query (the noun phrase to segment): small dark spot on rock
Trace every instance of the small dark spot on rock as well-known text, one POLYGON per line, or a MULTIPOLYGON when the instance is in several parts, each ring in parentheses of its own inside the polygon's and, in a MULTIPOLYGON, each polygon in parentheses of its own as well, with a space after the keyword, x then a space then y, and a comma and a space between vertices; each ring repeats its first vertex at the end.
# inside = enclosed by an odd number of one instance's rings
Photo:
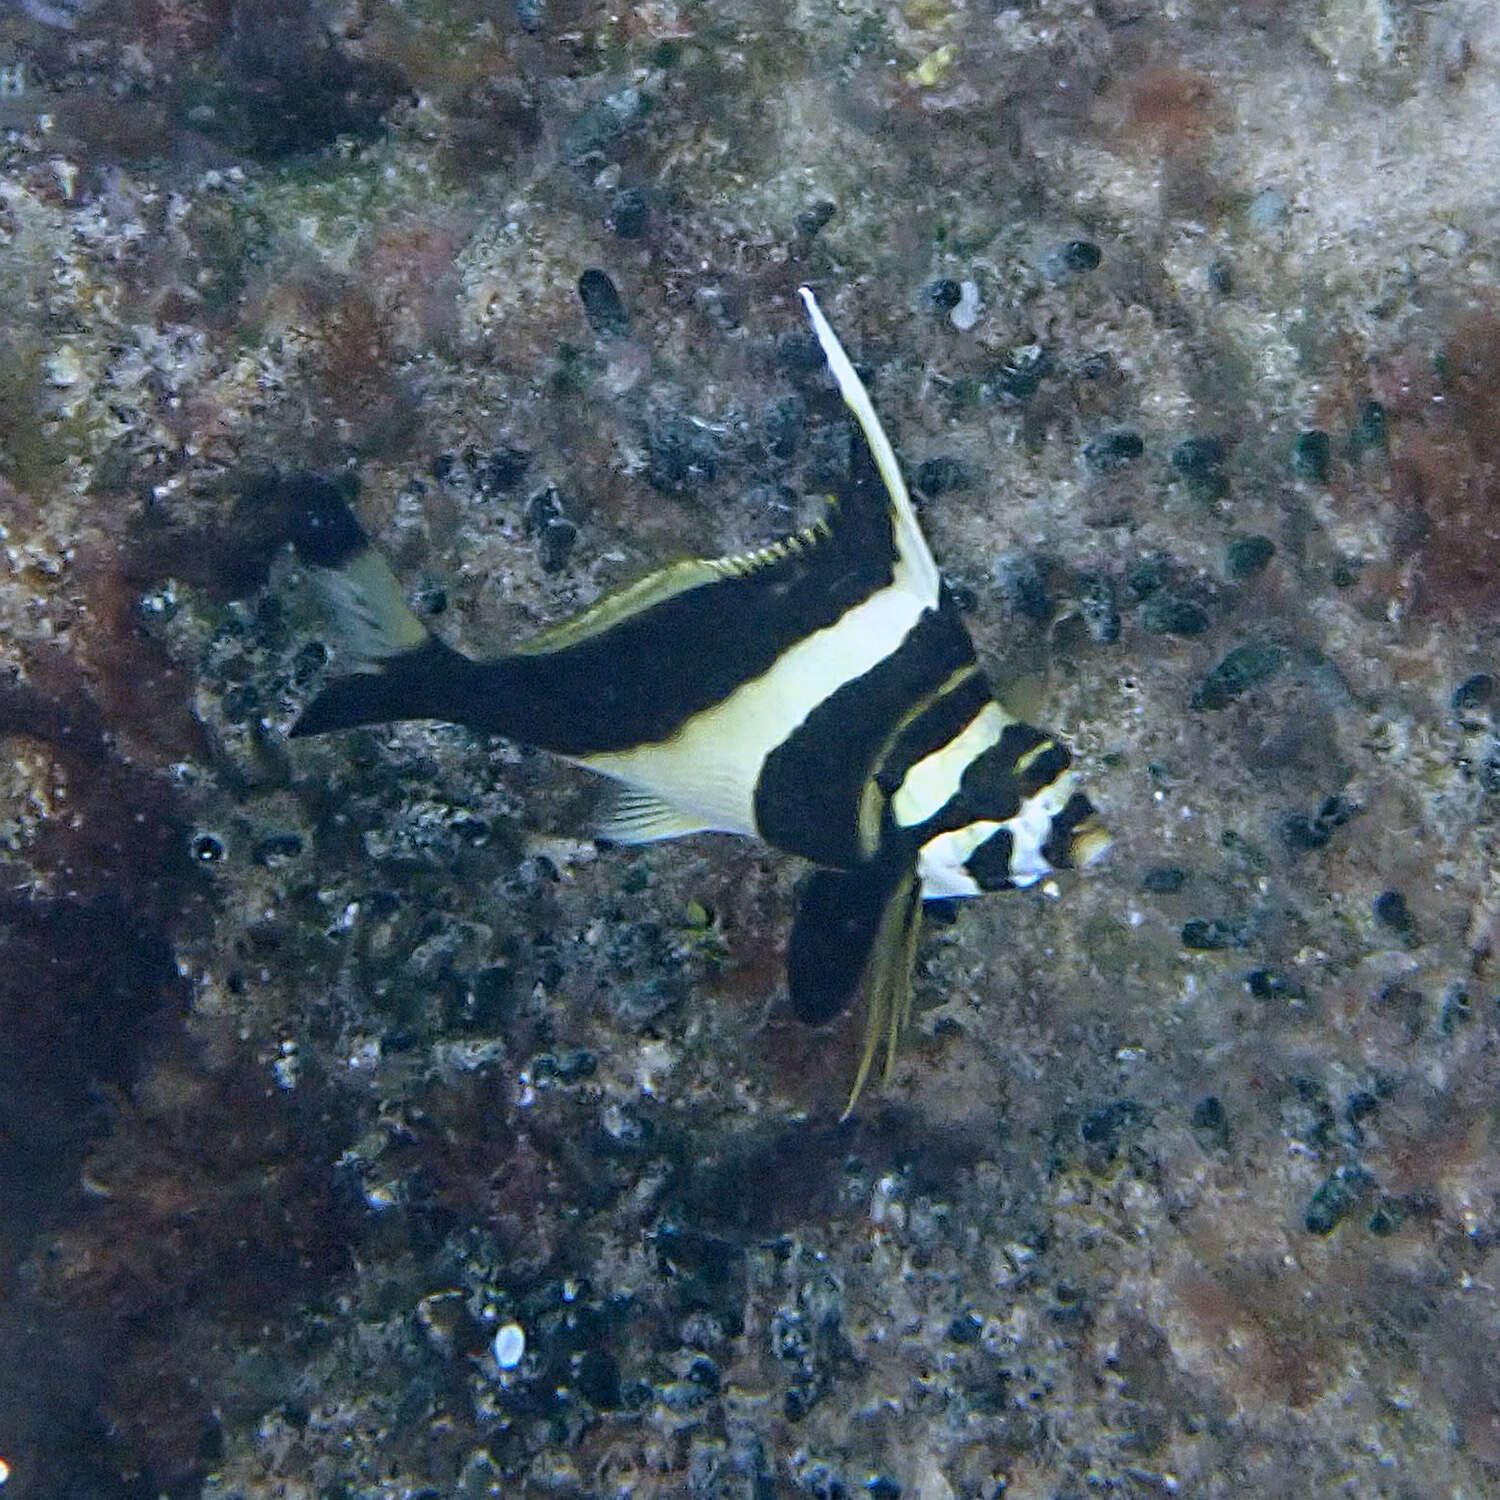
POLYGON ((1389 889, 1378 895, 1373 904, 1373 914, 1378 923, 1388 928, 1405 941, 1409 941, 1415 937, 1415 922, 1403 893, 1395 889, 1389 889))
POLYGON ((1170 457, 1171 466, 1186 478, 1202 478, 1214 471, 1221 469, 1227 460, 1227 449, 1222 439, 1214 435, 1196 435, 1184 439, 1175 446, 1170 457))
POLYGON ((532 1060, 531 1067, 532 1076, 538 1081, 554 1079, 558 1082, 566 1085, 591 1077, 597 1070, 597 1059, 594 1053, 586 1049, 574 1049, 555 1056, 550 1053, 539 1054, 532 1060))
POLYGON ((1221 258, 1216 258, 1207 266, 1207 278, 1211 289, 1222 296, 1231 295, 1234 289, 1233 269, 1229 262, 1221 258))
POLYGON ((1171 565, 1171 559, 1165 554, 1157 552, 1144 555, 1129 565, 1124 573, 1124 581, 1127 589, 1137 601, 1147 597, 1165 584, 1171 565))
POLYGON ((621 336, 629 330, 629 317, 615 284, 606 272, 597 267, 584 270, 578 281, 578 290, 588 322, 595 332, 603 336, 621 336))
POLYGON ((1230 1132, 1227 1114, 1220 1099, 1214 1095, 1206 1095, 1194 1105, 1191 1116, 1191 1127, 1201 1147, 1206 1150, 1227 1150, 1230 1143, 1230 1132))
POLYGON ((1331 462, 1331 441, 1327 432, 1316 429, 1302 431, 1293 445, 1292 465, 1295 476, 1305 482, 1322 485, 1328 481, 1331 462))
POLYGON ((977 1343, 983 1328, 983 1321, 971 1312, 966 1312, 951 1320, 947 1333, 948 1340, 961 1346, 971 1346, 977 1343))
POLYGON ((788 460, 795 454, 806 420, 806 404, 797 393, 788 393, 772 400, 763 408, 762 427, 768 448, 775 457, 788 460))
POLYGON ((1041 565, 1033 553, 1013 551, 1002 555, 995 563, 992 575, 995 586, 1008 608, 1016 615, 1043 624, 1050 618, 1051 606, 1041 565))
POLYGON ((523 31, 532 35, 540 33, 545 23, 547 6, 545 0, 515 0, 515 13, 517 22, 523 31))
POLYGON ((309 474, 295 474, 275 481, 273 503, 284 507, 288 518, 288 533, 300 560, 307 565, 337 568, 366 545, 366 536, 351 507, 352 487, 309 474))
POLYGON ((984 393, 1004 406, 1023 405, 1032 398, 1052 368, 1053 361, 1049 350, 1037 341, 1014 346, 981 385, 984 393))
POLYGON ((1131 428, 1118 428, 1101 433, 1084 446, 1083 455, 1086 465, 1096 473, 1107 475, 1117 473, 1144 453, 1144 440, 1140 433, 1131 428))
POLYGON ((1414 986, 1397 981, 1386 985, 1378 990, 1374 997, 1375 1004, 1388 1013, 1401 1025, 1408 1041, 1414 1041, 1422 1034, 1428 1011, 1428 1003, 1425 993, 1414 986))
POLYGON ((1119 382, 1122 374, 1119 364, 1112 352, 1105 350, 1086 352, 1076 365, 1076 372, 1079 379, 1092 384, 1106 382, 1119 382))
POLYGON ((1188 880, 1188 872, 1180 867, 1172 865, 1151 867, 1142 877, 1141 888, 1151 893, 1170 894, 1181 890, 1188 880))
POLYGON ((1358 451, 1384 451, 1388 445, 1388 427, 1385 407, 1379 402, 1372 399, 1363 403, 1357 415, 1350 437, 1351 445, 1358 451))
POLYGON ((645 192, 639 188, 629 187, 616 193, 606 214, 606 224, 619 239, 630 240, 642 238, 646 233, 649 226, 650 211, 649 200, 645 192))
POLYGON ((1142 629, 1153 634, 1169 634, 1188 637, 1201 634, 1209 627, 1209 615, 1194 601, 1172 593, 1158 592, 1151 595, 1140 608, 1138 619, 1142 629))
POLYGON ((1473 1015, 1472 1003, 1468 992, 1460 986, 1452 986, 1443 997, 1438 1024, 1439 1034, 1449 1037, 1461 1026, 1469 1021, 1473 1015))
POLYGON ((1304 999, 1304 993, 1300 985, 1273 969, 1261 968, 1249 972, 1245 977, 1245 986, 1251 995, 1259 999, 1304 999))
POLYGON ((1353 1212, 1372 1189, 1374 1181, 1370 1173, 1358 1166, 1348 1165, 1337 1168, 1315 1191, 1304 1216, 1304 1224, 1309 1233, 1324 1235, 1332 1233, 1339 1223, 1353 1212))
POLYGON ((825 199, 816 202, 798 212, 795 218, 795 225, 798 236, 804 239, 811 239, 832 220, 837 211, 836 203, 825 199))
POLYGON ((621 1382, 619 1366, 614 1357, 604 1350, 589 1349, 576 1356, 572 1371, 572 1384, 586 1400, 599 1410, 611 1410, 621 1405, 621 1382))
POLYGON ((1043 261, 1043 274, 1055 281, 1066 281, 1094 270, 1100 265, 1102 257, 1099 246, 1091 241, 1076 239, 1067 241, 1048 252, 1043 261))
MULTIPOLYGON (((1467 721, 1478 715, 1479 711, 1488 708, 1494 700, 1496 684, 1495 677, 1484 671, 1470 676, 1455 690, 1451 700, 1453 714, 1461 721, 1467 721)), ((1481 719, 1474 727, 1484 727, 1481 719)))
POLYGON ((275 868, 297 858, 303 851, 303 840, 298 834, 290 832, 269 833, 257 841, 251 857, 256 864, 269 868, 275 868))
POLYGON ((1346 1118, 1352 1125, 1376 1115, 1380 1107, 1380 1101, 1375 1094, 1367 1090, 1360 1090, 1350 1094, 1346 1102, 1345 1109, 1346 1118))
POLYGON ((1396 1232, 1403 1225, 1407 1215, 1406 1205, 1399 1199, 1389 1194, 1380 1194, 1377 1198, 1367 1223, 1369 1231, 1378 1236, 1385 1236, 1396 1232))
POLYGON ((314 680, 326 664, 328 659, 328 651, 322 642, 314 640, 305 643, 298 651, 293 660, 292 669, 292 680, 297 687, 305 687, 314 680))
POLYGON ((824 361, 822 350, 815 334, 809 331, 798 330, 785 332, 777 336, 776 344, 778 362, 784 368, 795 373, 808 373, 822 368, 824 361))
POLYGON ((1314 818, 1300 812, 1287 815, 1282 824, 1282 838, 1293 852, 1307 852, 1326 846, 1331 836, 1330 830, 1314 818))
POLYGON ((1190 705, 1193 709, 1213 711, 1225 708, 1251 688, 1277 675, 1285 664, 1285 654, 1280 647, 1267 643, 1249 643, 1233 649, 1206 675, 1192 694, 1190 705))
POLYGON ((504 446, 489 453, 474 455, 468 466, 479 491, 484 494, 508 491, 520 483, 529 468, 531 457, 530 452, 515 446, 504 446))
POLYGON ((1192 919, 1183 925, 1181 932, 1182 947, 1196 951, 1220 951, 1247 946, 1248 937, 1242 924, 1223 918, 1192 919))
POLYGON ((939 278, 929 283, 924 290, 923 297, 935 311, 946 313, 957 307, 962 299, 962 288, 960 283, 952 278, 939 278))
POLYGON ((1356 815, 1358 808, 1341 796, 1335 795, 1325 799, 1312 816, 1300 813, 1291 814, 1283 822, 1282 829, 1283 839, 1294 852, 1304 852, 1324 847, 1330 840, 1332 833, 1356 815))
POLYGON ((1149 1123, 1147 1113, 1136 1101, 1126 1099, 1113 1101, 1091 1111, 1079 1123, 1079 1137, 1097 1159, 1096 1164, 1103 1165, 1114 1159, 1118 1152, 1123 1133, 1149 1123))
POLYGON ((646 435, 648 454, 646 478, 653 487, 667 494, 682 494, 700 484, 712 483, 717 474, 719 459, 719 441, 711 430, 680 412, 667 410, 648 417, 646 435))
POLYGON ((938 456, 927 460, 918 466, 915 476, 915 487, 928 497, 935 498, 949 492, 967 489, 975 482, 972 470, 959 459, 949 456, 938 456))
POLYGON ((577 539, 577 527, 563 515, 559 494, 555 486, 547 485, 530 496, 524 505, 522 517, 524 533, 537 539, 539 559, 544 572, 553 573, 561 571, 577 539))
POLYGON ((1243 582, 1260 573, 1270 562, 1276 551, 1275 545, 1268 537, 1258 535, 1231 538, 1225 549, 1225 574, 1233 582, 1243 582))
POLYGON ((201 832, 193 837, 190 848, 193 859, 200 864, 209 864, 218 862, 223 858, 225 851, 222 841, 213 833, 201 832))
POLYGON ((1116 602, 1114 585, 1107 575, 1100 573, 1082 575, 1078 581, 1078 609, 1091 638, 1099 644, 1114 644, 1119 638, 1121 623, 1120 612, 1116 602))

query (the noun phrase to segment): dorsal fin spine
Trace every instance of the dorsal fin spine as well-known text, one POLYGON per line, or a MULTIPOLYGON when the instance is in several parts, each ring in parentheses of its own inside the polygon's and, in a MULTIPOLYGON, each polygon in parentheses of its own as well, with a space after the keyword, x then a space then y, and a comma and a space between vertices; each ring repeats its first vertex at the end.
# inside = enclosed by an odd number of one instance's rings
POLYGON ((817 338, 846 405, 855 416, 888 494, 894 516, 897 550, 912 575, 907 583, 936 606, 940 589, 940 577, 917 520, 912 503, 893 450, 864 385, 808 286, 798 288, 817 338))

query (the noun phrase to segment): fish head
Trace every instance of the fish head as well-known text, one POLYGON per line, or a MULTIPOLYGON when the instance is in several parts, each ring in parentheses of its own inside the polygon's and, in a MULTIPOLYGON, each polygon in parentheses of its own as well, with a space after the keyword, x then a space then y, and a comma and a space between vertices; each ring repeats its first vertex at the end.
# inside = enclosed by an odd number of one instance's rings
POLYGON ((921 845, 918 855, 918 871, 925 899, 971 896, 990 891, 1029 887, 1054 870, 1088 867, 1100 860, 1113 842, 1089 798, 1078 788, 1076 772, 1067 771, 1026 799, 1018 810, 998 804, 992 811, 975 804, 969 821, 936 834, 921 845))

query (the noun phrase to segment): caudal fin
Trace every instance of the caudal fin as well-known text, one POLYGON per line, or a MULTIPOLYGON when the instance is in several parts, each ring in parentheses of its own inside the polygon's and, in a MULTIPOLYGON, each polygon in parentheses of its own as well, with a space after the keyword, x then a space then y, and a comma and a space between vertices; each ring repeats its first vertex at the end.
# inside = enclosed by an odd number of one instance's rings
POLYGON ((304 711, 289 732, 294 737, 345 729, 360 725, 418 718, 462 719, 472 662, 437 639, 408 607, 391 568, 373 548, 340 489, 325 480, 302 479, 290 527, 295 550, 323 596, 333 629, 337 665, 346 670, 332 680, 304 711))

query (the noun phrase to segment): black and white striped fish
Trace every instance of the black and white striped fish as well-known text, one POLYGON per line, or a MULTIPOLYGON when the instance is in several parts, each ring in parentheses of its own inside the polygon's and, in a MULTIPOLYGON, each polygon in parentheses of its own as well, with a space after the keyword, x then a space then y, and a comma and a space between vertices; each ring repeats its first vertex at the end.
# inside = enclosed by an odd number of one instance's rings
POLYGON ((296 544, 350 623, 358 669, 331 681, 294 724, 294 736, 402 719, 439 718, 537 746, 618 781, 622 791, 601 834, 619 842, 643 842, 710 830, 755 836, 818 867, 802 882, 788 954, 788 983, 795 1013, 813 1024, 840 1014, 868 976, 868 1027, 846 1115, 858 1098, 882 1038, 888 1075, 905 1021, 922 901, 1032 885, 1051 869, 1091 863, 1109 845, 1061 742, 1007 713, 980 669, 967 631, 926 545, 893 452, 860 379, 809 290, 800 293, 834 378, 862 433, 849 489, 813 527, 752 553, 674 562, 505 655, 474 661, 442 643, 406 608, 394 576, 331 487, 298 518, 296 544))

